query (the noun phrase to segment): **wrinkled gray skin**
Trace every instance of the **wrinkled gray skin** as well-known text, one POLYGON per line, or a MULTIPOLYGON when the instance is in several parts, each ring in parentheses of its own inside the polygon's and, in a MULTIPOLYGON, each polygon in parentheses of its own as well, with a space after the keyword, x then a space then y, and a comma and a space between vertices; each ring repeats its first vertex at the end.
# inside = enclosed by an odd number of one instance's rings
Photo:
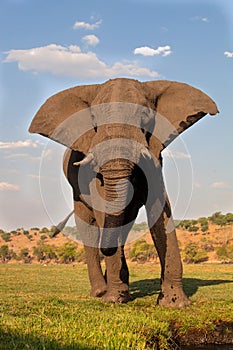
MULTIPOLYGON (((72 146, 67 151, 64 158, 64 172, 73 190, 75 215, 77 228, 84 243, 92 296, 101 297, 104 302, 124 303, 130 301, 129 286, 129 274, 124 252, 124 244, 128 234, 137 216, 139 208, 145 205, 150 230, 161 264, 161 291, 157 301, 159 305, 170 307, 183 307, 190 303, 183 290, 182 283, 182 265, 169 202, 164 185, 161 168, 162 164, 161 151, 166 145, 165 139, 158 143, 152 140, 156 114, 152 113, 141 114, 140 108, 136 107, 133 113, 136 121, 133 126, 128 125, 127 118, 130 116, 123 114, 121 123, 111 123, 114 118, 114 107, 104 107, 101 113, 93 109, 92 116, 93 130, 88 152, 80 151, 80 146, 76 148, 72 146), (100 262, 99 246, 105 257, 106 273, 103 273, 100 262), (133 139, 132 148, 127 142, 123 143, 122 139, 133 139), (150 176, 148 189, 148 178, 141 169, 145 170, 150 176), (96 188, 102 200, 96 200, 96 188), (108 140, 116 140, 111 145, 108 140), (149 148, 152 158, 147 152, 149 148), (105 119, 105 125, 101 119, 105 119)), ((128 84, 132 85, 131 91, 139 91, 140 83, 127 79, 116 79, 105 93, 95 95, 94 105, 110 102, 126 102, 124 97, 118 98, 110 96, 119 96, 119 83, 122 90, 128 84)), ((213 114, 217 113, 217 109, 213 101, 205 96, 210 109, 194 108, 196 115, 179 121, 180 133, 201 117, 208 113, 213 114)), ((41 126, 36 126, 32 124, 30 131, 39 133, 59 141, 59 137, 50 134, 41 126)), ((148 107, 148 102, 146 98, 139 104, 148 107)), ((42 109, 37 119, 41 122, 44 113, 42 109)), ((158 107, 158 99, 149 105, 150 109, 154 103, 158 107)), ((166 135, 171 138, 170 130, 166 135)), ((184 90, 184 99, 188 98, 184 90)), ((177 103, 182 105, 182 98, 177 103)), ((160 88, 160 99, 163 92, 160 88)), ((147 85, 143 85, 143 89, 147 89, 147 85)), ((174 103, 177 98, 173 95, 174 103)), ((167 85, 164 91, 168 90, 167 85)), ((145 96, 149 96, 146 91, 145 96)))

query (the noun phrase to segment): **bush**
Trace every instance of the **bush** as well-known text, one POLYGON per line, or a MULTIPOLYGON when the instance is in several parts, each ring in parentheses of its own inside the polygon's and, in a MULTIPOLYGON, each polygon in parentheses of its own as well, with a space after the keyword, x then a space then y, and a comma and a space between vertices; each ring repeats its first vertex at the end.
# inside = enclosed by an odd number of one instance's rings
POLYGON ((203 232, 207 232, 209 228, 208 224, 206 225, 202 225, 201 230, 203 232))
POLYGON ((10 242, 11 240, 11 233, 5 232, 4 231, 1 235, 2 239, 6 242, 10 242))
POLYGON ((222 212, 217 212, 215 213, 209 218, 211 222, 217 225, 223 226, 227 224, 227 222, 226 217, 222 214, 220 213, 222 212))
POLYGON ((192 220, 184 220, 180 221, 178 228, 179 227, 180 227, 187 230, 192 224, 192 220))
POLYGON ((86 259, 85 252, 84 248, 82 248, 77 251, 75 260, 78 262, 82 262, 86 263, 86 259))
POLYGON ((50 230, 46 227, 43 227, 40 231, 40 233, 48 233, 49 231, 50 230))
POLYGON ((233 262, 233 245, 224 245, 220 247, 219 247, 216 252, 219 259, 225 262, 233 262))
POLYGON ((57 248, 57 255, 62 263, 69 263, 75 261, 77 254, 77 246, 75 243, 71 242, 68 242, 57 248))
POLYGON ((196 226, 190 226, 188 229, 189 232, 197 232, 198 231, 198 227, 196 226))
POLYGON ((41 235, 40 240, 42 241, 47 239, 48 237, 45 235, 41 235))
POLYGON ((201 250, 196 243, 191 242, 186 245, 184 251, 184 262, 189 263, 200 263, 208 260, 208 257, 205 251, 201 250))
POLYGON ((21 250, 18 257, 19 260, 23 260, 25 264, 26 263, 30 263, 31 261, 31 256, 29 254, 29 250, 28 248, 25 248, 21 249, 21 250))
POLYGON ((56 260, 57 258, 57 254, 56 252, 57 248, 53 245, 47 245, 40 241, 35 248, 34 246, 33 249, 33 254, 37 259, 38 261, 42 261, 54 259, 56 260))
POLYGON ((144 262, 149 260, 150 259, 155 259, 157 258, 157 254, 154 245, 150 244, 149 244, 144 240, 139 240, 134 243, 132 249, 129 253, 129 258, 133 261, 137 261, 144 262))
POLYGON ((145 231, 148 230, 148 226, 146 222, 140 222, 142 223, 135 224, 133 225, 132 230, 137 232, 141 231, 145 231))
POLYGON ((16 259, 16 253, 13 252, 13 250, 9 250, 9 249, 8 245, 2 245, 0 248, 0 260, 3 262, 7 262, 13 258, 16 259))

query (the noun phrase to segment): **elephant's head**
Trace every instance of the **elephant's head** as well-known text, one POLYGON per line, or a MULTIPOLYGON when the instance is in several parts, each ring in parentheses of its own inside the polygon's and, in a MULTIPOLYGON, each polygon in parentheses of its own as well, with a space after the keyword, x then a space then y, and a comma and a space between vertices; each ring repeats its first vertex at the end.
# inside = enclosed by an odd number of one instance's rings
POLYGON ((104 209, 105 214, 102 243, 103 252, 107 255, 113 254, 116 250, 111 248, 117 246, 117 239, 119 232, 114 235, 114 230, 121 230, 126 221, 125 214, 125 209, 132 197, 130 181, 135 165, 139 163, 141 158, 160 160, 161 152, 176 136, 207 114, 213 115, 218 113, 216 105, 206 94, 186 84, 167 81, 153 81, 141 83, 135 80, 118 78, 99 85, 79 86, 61 92, 48 99, 35 116, 28 131, 41 134, 67 146, 75 151, 79 151, 82 156, 74 165, 81 166, 90 163, 102 177, 104 192, 104 209))

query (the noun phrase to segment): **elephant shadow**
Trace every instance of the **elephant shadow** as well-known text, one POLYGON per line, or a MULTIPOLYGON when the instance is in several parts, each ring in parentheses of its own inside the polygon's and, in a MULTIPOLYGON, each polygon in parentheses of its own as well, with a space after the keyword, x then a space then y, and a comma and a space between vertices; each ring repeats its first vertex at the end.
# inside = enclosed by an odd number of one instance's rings
POLYGON ((12 348, 16 349, 15 345, 19 349, 25 349, 30 347, 30 349, 44 349, 69 350, 79 349, 82 350, 93 350, 97 347, 91 347, 79 344, 79 343, 63 345, 46 337, 36 337, 32 335, 28 334, 22 335, 16 332, 10 331, 4 331, 0 329, 0 350, 8 350, 12 344, 12 348))
MULTIPOLYGON (((150 296, 154 295, 159 294, 160 290, 160 281, 159 277, 154 279, 148 279, 135 281, 130 283, 130 291, 133 300, 137 298, 142 298, 146 296, 150 296)), ((194 278, 183 278, 183 287, 185 294, 189 297, 193 296, 198 290, 201 287, 208 286, 212 286, 227 283, 233 283, 233 281, 227 280, 209 280, 194 278)))

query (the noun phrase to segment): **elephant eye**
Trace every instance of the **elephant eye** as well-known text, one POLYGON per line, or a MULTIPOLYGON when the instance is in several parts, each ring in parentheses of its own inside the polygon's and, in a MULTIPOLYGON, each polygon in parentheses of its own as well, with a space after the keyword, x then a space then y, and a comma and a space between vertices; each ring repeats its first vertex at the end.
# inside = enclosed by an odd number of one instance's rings
POLYGON ((94 130, 95 130, 96 133, 97 131, 97 124, 95 118, 95 117, 92 113, 91 118, 92 122, 94 130))

